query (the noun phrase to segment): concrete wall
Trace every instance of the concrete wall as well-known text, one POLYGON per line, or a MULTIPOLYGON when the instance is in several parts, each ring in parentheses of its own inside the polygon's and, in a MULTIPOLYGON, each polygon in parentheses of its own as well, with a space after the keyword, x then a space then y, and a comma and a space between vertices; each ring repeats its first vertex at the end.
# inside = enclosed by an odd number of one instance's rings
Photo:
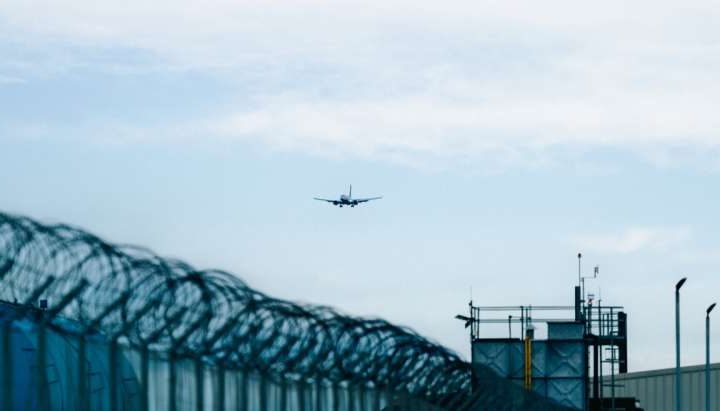
MULTIPOLYGON (((674 411, 675 398, 674 387, 675 382, 674 368, 616 375, 615 382, 624 386, 616 388, 616 397, 637 397, 645 411, 674 411)), ((682 411, 705 411, 705 382, 704 365, 684 367, 681 370, 682 392, 682 411)), ((711 364, 711 410, 720 410, 720 363, 711 364)), ((610 397, 610 387, 604 387, 604 397, 610 397)), ((609 383, 610 379, 605 376, 605 382, 609 383)))

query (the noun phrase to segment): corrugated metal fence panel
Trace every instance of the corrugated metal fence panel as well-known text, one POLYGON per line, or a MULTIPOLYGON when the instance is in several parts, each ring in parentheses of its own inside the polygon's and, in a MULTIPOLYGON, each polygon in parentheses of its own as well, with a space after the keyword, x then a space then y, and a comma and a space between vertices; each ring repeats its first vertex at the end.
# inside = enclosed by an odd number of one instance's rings
MULTIPOLYGON (((616 397, 634 397, 640 400, 643 408, 647 411, 674 411, 675 397, 675 369, 663 369, 659 370, 616 375, 615 382, 624 386, 616 388, 616 397)), ((683 411, 705 411, 705 371, 704 366, 691 366, 681 368, 683 411)), ((720 410, 720 363, 711 364, 711 405, 713 410, 720 410)), ((609 397, 611 388, 605 387, 603 391, 605 397, 609 397)), ((609 383, 611 378, 604 376, 605 383, 609 383)))
MULTIPOLYGON (((148 355, 148 411, 168 411, 174 403, 176 411, 195 411, 201 402, 203 411, 218 410, 222 397, 225 411, 301 411, 306 410, 335 411, 375 411, 388 407, 390 402, 403 405, 404 409, 436 411, 440 410, 402 392, 377 390, 370 386, 342 383, 335 385, 324 382, 300 382, 293 380, 272 380, 253 371, 225 370, 200 359, 178 358, 150 351, 148 355)), ((79 337, 45 330, 46 345, 44 357, 46 389, 38 390, 38 336, 36 324, 22 319, 0 328, 0 378, 7 372, 9 379, 0 381, 7 389, 0 389, 0 394, 10 393, 12 398, 0 396, 0 411, 38 411, 38 397, 45 395, 49 411, 77 411, 80 407, 79 385, 81 380, 79 369, 79 337)), ((119 345, 115 361, 110 361, 110 345, 101 339, 87 336, 85 348, 85 380, 87 384, 86 400, 93 411, 109 411, 111 376, 115 375, 116 401, 119 411, 141 410, 142 382, 142 355, 137 351, 119 345)))

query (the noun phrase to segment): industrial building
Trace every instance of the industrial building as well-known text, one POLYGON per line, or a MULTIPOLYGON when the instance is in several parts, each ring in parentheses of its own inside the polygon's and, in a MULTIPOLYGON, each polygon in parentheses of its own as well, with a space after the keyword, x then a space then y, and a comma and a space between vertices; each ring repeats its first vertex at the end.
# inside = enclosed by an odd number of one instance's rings
MULTIPOLYGON (((470 316, 458 315, 457 319, 463 320, 470 330, 472 362, 475 366, 489 367, 499 376, 564 406, 578 410, 603 410, 607 408, 602 396, 603 390, 615 377, 627 373, 628 362, 627 353, 627 315, 621 306, 602 305, 594 302, 592 296, 585 296, 580 285, 575 290, 575 304, 571 306, 475 306, 471 300, 469 306, 470 316), (507 324, 507 338, 498 338, 492 331, 492 327, 507 324), (537 332, 541 326, 547 338, 540 338, 537 332), (609 379, 603 379, 603 375, 610 375, 609 379), (512 338, 514 328, 516 337, 512 338)), ((631 404, 624 409, 635 410, 636 398, 624 398, 619 402, 631 404)), ((611 391, 618 400, 622 395, 609 386, 604 392, 611 391)))
MULTIPOLYGON (((615 376, 616 395, 620 397, 633 397, 639 400, 643 408, 648 411, 674 411, 675 401, 675 368, 655 370, 623 374, 615 376)), ((705 365, 681 367, 682 411, 705 411, 705 365)), ((720 362, 710 365, 711 379, 711 403, 715 405, 714 410, 720 409, 720 362)), ((604 379, 606 384, 610 383, 608 379, 604 379)))
MULTIPOLYGON (((466 328, 470 328, 472 363, 488 367, 497 375, 565 406, 578 410, 600 411, 613 410, 676 411, 675 368, 628 373, 627 340, 627 315, 620 306, 602 306, 583 296, 580 287, 575 287, 575 306, 476 306, 470 301, 470 316, 458 315, 458 319, 465 321, 466 328), (498 338, 497 329, 506 328, 507 338, 498 338), (539 339, 538 332, 541 327, 545 334, 539 339)), ((704 365, 681 367, 681 411, 706 411, 706 369, 704 365)), ((710 403, 713 410, 720 410, 720 363, 710 365, 710 403)))

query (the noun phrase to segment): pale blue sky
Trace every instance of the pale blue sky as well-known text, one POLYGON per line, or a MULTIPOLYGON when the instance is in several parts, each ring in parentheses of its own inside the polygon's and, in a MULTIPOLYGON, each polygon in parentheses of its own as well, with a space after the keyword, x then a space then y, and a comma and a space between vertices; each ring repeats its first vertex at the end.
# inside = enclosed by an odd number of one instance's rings
POLYGON ((467 334, 453 316, 465 310, 471 285, 478 305, 570 304, 576 273, 576 253, 582 249, 588 266, 600 265, 603 302, 624 305, 630 314, 630 369, 667 367, 673 364, 672 285, 684 274, 690 278, 684 290, 684 357, 689 364, 703 362, 703 309, 720 296, 719 178, 720 32, 715 26, 720 6, 704 1, 680 11, 662 2, 611 2, 591 11, 572 2, 506 4, 502 2, 340 2, 164 2, 99 5, 89 1, 71 0, 62 2, 4 2, 0 9, 0 208, 46 221, 75 223, 112 241, 145 245, 164 255, 183 258, 197 265, 231 270, 262 291, 293 300, 329 304, 351 314, 379 316, 411 327, 467 356, 467 334), (313 196, 338 196, 352 182, 355 195, 385 195, 384 199, 356 209, 338 209, 312 200, 313 196))

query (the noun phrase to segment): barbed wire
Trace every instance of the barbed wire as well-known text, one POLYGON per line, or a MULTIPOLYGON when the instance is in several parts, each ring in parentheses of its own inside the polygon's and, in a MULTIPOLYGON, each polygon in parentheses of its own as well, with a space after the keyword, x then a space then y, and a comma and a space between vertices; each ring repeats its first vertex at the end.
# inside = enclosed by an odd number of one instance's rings
MULTIPOLYGON (((252 370, 280 378, 364 384, 402 390, 440 405, 459 404, 472 400, 472 367, 454 353, 407 328, 395 326, 382 319, 366 319, 343 315, 328 307, 297 304, 271 297, 250 287, 237 276, 221 270, 199 270, 182 261, 160 257, 145 248, 107 243, 95 235, 64 224, 46 225, 25 217, 0 213, 0 299, 35 304, 33 292, 42 288, 42 297, 51 304, 81 286, 83 290, 58 312, 58 317, 80 323, 73 331, 97 332, 135 348, 170 352, 177 356, 199 357, 230 368, 252 370)), ((56 327, 62 327, 65 322, 54 322, 56 327)))

